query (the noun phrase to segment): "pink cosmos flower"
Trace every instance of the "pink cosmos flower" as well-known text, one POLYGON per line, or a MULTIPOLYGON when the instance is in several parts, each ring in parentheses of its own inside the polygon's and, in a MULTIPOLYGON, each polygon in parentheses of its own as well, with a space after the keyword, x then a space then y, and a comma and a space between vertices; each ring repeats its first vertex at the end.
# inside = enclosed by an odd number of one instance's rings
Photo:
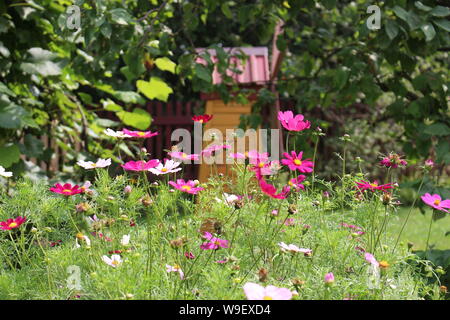
POLYGON ((196 187, 197 184, 194 181, 190 180, 186 181, 183 179, 177 179, 177 181, 176 182, 170 181, 169 182, 170 185, 179 190, 190 194, 196 194, 200 191, 204 190, 204 188, 200 187, 196 187))
POLYGON ((125 138, 129 138, 132 137, 128 135, 123 133, 123 131, 115 131, 109 128, 104 130, 105 135, 112 137, 121 139, 125 138))
POLYGON ((400 166, 404 167, 405 166, 407 165, 407 161, 401 158, 398 154, 392 153, 380 160, 380 165, 387 167, 396 168, 397 168, 400 166))
POLYGON ((375 258, 372 254, 366 252, 364 256, 366 261, 372 265, 376 267, 380 266, 379 265, 378 261, 375 258))
POLYGON ((330 273, 325 274, 324 279, 325 284, 333 284, 335 280, 334 275, 331 271, 330 273))
POLYGON ((358 226, 354 225, 352 225, 342 222, 340 225, 344 227, 346 227, 350 229, 358 230, 362 230, 362 228, 358 226))
POLYGON ((14 219, 7 219, 7 221, 4 221, 0 222, 0 229, 3 230, 9 230, 20 227, 26 220, 26 217, 23 217, 19 216, 14 219))
POLYGON ((159 160, 155 159, 153 159, 146 162, 141 160, 137 161, 130 161, 121 166, 126 170, 129 171, 150 171, 148 170, 155 167, 159 164, 159 160))
POLYGON ((205 232, 203 236, 203 237, 209 241, 210 242, 204 242, 200 247, 201 249, 206 250, 216 250, 220 248, 228 248, 229 241, 225 240, 215 237, 210 233, 209 232, 205 232))
POLYGON ((314 163, 312 162, 308 159, 302 160, 302 158, 303 152, 299 152, 297 155, 295 151, 291 151, 291 154, 287 153, 283 153, 283 156, 286 158, 281 160, 282 165, 287 165, 291 171, 299 170, 300 172, 304 173, 308 173, 313 171, 314 163))
POLYGON ((191 252, 185 252, 184 255, 187 259, 195 259, 195 255, 191 252))
POLYGON ((246 159, 246 158, 245 154, 243 154, 238 152, 236 153, 230 153, 228 156, 233 159, 246 159))
POLYGON ((300 175, 296 178, 293 178, 289 180, 288 185, 293 188, 294 188, 295 191, 299 191, 301 188, 301 190, 305 190, 305 186, 301 183, 306 179, 306 176, 304 175, 300 175))
POLYGON ((294 117, 292 111, 281 112, 281 110, 278 114, 278 119, 286 130, 293 131, 302 131, 310 128, 310 122, 306 120, 305 122, 304 120, 304 116, 300 114, 299 114, 294 117))
POLYGON ((166 264, 166 272, 170 273, 171 272, 175 272, 179 273, 180 279, 183 280, 184 278, 184 274, 180 266, 178 265, 171 266, 171 265, 166 264))
POLYGON ((166 158, 164 164, 160 163, 154 168, 150 168, 149 171, 157 175, 173 173, 180 171, 183 168, 178 168, 181 163, 182 162, 176 162, 174 161, 166 158))
POLYGON ((131 137, 144 138, 150 138, 159 134, 158 132, 151 133, 153 132, 149 131, 132 131, 125 129, 123 129, 123 133, 131 137))
POLYGON ((175 151, 171 151, 173 152, 168 152, 168 155, 172 158, 178 159, 184 161, 195 160, 193 161, 199 160, 199 155, 197 154, 191 154, 189 155, 183 152, 175 151))
POLYGON ((433 160, 431 159, 427 159, 424 164, 425 164, 425 167, 432 168, 436 165, 435 164, 433 160))
POLYGON ((61 194, 66 196, 70 196, 78 194, 83 193, 85 190, 81 188, 77 185, 73 186, 69 183, 62 185, 58 183, 54 185, 56 186, 50 188, 50 190, 51 192, 61 194))
POLYGON ((85 161, 81 160, 77 162, 77 164, 85 169, 89 170, 90 169, 103 168, 107 167, 111 165, 111 159, 99 159, 95 162, 89 161, 85 161))
POLYGON ((380 185, 379 186, 378 181, 375 180, 373 183, 367 181, 362 180, 359 182, 355 182, 357 183, 357 187, 360 191, 371 190, 369 191, 381 190, 383 191, 394 188, 393 187, 391 183, 380 185))
POLYGON ((425 195, 421 196, 422 201, 429 206, 437 210, 449 213, 448 209, 450 208, 450 201, 449 199, 443 200, 442 199, 440 195, 436 194, 430 195, 432 194, 426 193, 425 195))
POLYGON ((203 150, 201 152, 202 155, 206 157, 208 157, 212 156, 214 152, 220 151, 224 149, 231 149, 231 146, 226 144, 221 144, 223 145, 213 145, 209 146, 203 150))
POLYGON ((279 288, 275 286, 270 285, 266 287, 260 285, 255 283, 247 282, 243 287, 244 292, 248 300, 291 300, 292 296, 292 292, 286 288, 279 288))

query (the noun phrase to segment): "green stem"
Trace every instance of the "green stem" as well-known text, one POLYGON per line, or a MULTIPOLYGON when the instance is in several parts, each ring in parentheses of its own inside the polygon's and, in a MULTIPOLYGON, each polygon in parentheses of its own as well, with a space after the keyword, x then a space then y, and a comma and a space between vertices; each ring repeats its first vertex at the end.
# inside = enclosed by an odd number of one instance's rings
POLYGON ((426 244, 425 251, 426 249, 426 256, 429 256, 429 242, 431 231, 432 224, 433 222, 433 213, 432 211, 431 216, 428 232, 426 244))

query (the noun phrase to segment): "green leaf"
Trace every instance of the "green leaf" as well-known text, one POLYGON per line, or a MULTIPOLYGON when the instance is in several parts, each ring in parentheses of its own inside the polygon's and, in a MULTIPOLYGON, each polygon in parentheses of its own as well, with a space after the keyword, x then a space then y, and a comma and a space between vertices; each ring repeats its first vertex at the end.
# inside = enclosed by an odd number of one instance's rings
POLYGON ((391 20, 387 20, 385 26, 386 32, 390 40, 392 40, 398 35, 399 31, 399 29, 395 21, 391 20))
POLYGON ((34 157, 38 158, 39 157, 43 154, 44 150, 44 143, 31 134, 27 134, 24 138, 24 143, 19 145, 19 148, 22 154, 26 155, 28 157, 34 157))
POLYGON ((227 3, 228 2, 224 2, 223 4, 222 2, 221 9, 222 12, 228 19, 232 19, 232 13, 227 3))
POLYGON ((133 21, 132 18, 132 17, 126 10, 121 8, 117 8, 110 11, 111 16, 111 20, 115 23, 121 25, 127 25, 133 21))
POLYGON ((126 125, 131 126, 140 130, 145 130, 150 126, 152 119, 150 114, 146 111, 145 110, 136 108, 132 112, 122 111, 117 113, 117 115, 122 122, 126 125))
POLYGON ((437 20, 433 20, 433 23, 442 29, 448 32, 450 32, 450 21, 448 20, 443 19, 439 19, 437 20))
POLYGON ((4 84, 5 83, 0 82, 0 93, 3 93, 10 96, 14 97, 17 95, 12 91, 4 84))
POLYGON ((440 139, 437 145, 436 146, 436 150, 437 162, 440 163, 450 164, 450 144, 447 139, 440 139))
POLYGON ((114 97, 128 104, 139 104, 144 105, 145 103, 145 99, 137 93, 132 91, 116 91, 114 95, 114 97))
POLYGON ((159 69, 164 71, 168 71, 172 73, 175 73, 176 64, 168 58, 166 57, 162 57, 164 58, 158 58, 154 61, 156 65, 159 69))
POLYGON ((441 6, 437 6, 432 9, 434 10, 431 10, 430 14, 437 17, 445 17, 450 15, 450 8, 445 7, 441 6))
POLYGON ((28 116, 28 112, 23 108, 13 103, 5 107, 0 109, 0 128, 13 129, 18 129, 23 127, 23 119, 28 116))
POLYGON ((396 5, 393 9, 393 10, 397 17, 398 17, 406 22, 408 17, 408 12, 401 7, 397 6, 396 5))
POLYGON ((429 125, 424 129, 424 133, 434 136, 443 136, 450 135, 450 129, 447 125, 443 123, 438 122, 430 125, 429 125))
POLYGON ((168 97, 173 91, 163 80, 157 77, 152 77, 149 82, 142 80, 138 80, 136 84, 139 91, 140 92, 150 99, 157 99, 162 101, 167 102, 168 97))
POLYGON ((43 76, 43 77, 60 75, 61 73, 61 69, 58 64, 55 63, 51 61, 43 61, 41 62, 35 63, 31 63, 25 62, 20 64, 20 69, 26 73, 31 74, 38 74, 43 76))
POLYGON ((113 102, 112 100, 108 99, 102 101, 103 107, 105 110, 114 112, 118 112, 123 111, 123 108, 119 105, 113 102))
POLYGON ((425 5, 420 1, 415 1, 415 6, 419 9, 426 12, 433 10, 431 9, 433 8, 425 5))
POLYGON ((198 77, 203 80, 209 83, 213 82, 212 81, 212 78, 211 73, 209 69, 200 64, 196 64, 195 67, 195 72, 197 76, 198 77))
POLYGON ((13 164, 19 161, 20 159, 20 151, 19 147, 15 144, 11 144, 13 145, 7 145, 0 147, 0 165, 6 168, 10 167, 13 164))
POLYGON ((426 41, 430 41, 433 40, 436 34, 436 32, 432 24, 431 23, 427 23, 423 25, 422 24, 421 29, 425 35, 426 39, 426 41))

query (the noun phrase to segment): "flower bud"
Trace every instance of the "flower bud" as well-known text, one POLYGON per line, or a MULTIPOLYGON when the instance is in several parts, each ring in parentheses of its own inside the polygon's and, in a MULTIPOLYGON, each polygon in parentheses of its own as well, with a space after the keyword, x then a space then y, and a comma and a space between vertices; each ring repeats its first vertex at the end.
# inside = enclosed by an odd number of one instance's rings
POLYGON ((129 185, 127 185, 124 189, 124 194, 129 195, 132 191, 132 187, 129 185))

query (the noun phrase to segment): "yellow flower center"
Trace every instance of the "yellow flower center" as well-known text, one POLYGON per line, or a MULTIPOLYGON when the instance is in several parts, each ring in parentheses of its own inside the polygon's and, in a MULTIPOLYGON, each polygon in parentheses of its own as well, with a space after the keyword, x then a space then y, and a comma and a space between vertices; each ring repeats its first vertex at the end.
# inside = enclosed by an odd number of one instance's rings
POLYGON ((73 191, 69 189, 65 189, 64 188, 63 193, 70 193, 73 191))
POLYGON ((162 167, 161 172, 166 172, 169 170, 167 168, 163 168, 162 167))
POLYGON ((199 122, 202 123, 205 121, 202 119, 200 119, 199 122))
POLYGON ((186 159, 187 158, 187 154, 185 153, 183 153, 182 156, 182 158, 186 159))
POLYGON ((263 300, 273 300, 273 298, 269 296, 265 296, 264 295, 263 300))
POLYGON ((181 187, 183 190, 190 191, 191 189, 191 187, 186 185, 185 185, 181 187))
POLYGON ((437 199, 434 201, 434 205, 440 205, 441 201, 442 200, 437 199))
POLYGON ((386 261, 380 261, 379 263, 379 267, 382 268, 387 268, 389 267, 389 263, 386 261))
POLYGON ((15 222, 13 222, 9 224, 10 229, 11 228, 14 228, 18 226, 19 225, 15 222))
POLYGON ((371 183, 370 186, 374 187, 378 187, 378 184, 376 183, 371 183))
POLYGON ((147 134, 144 132, 138 132, 137 134, 140 136, 144 136, 147 134))
POLYGON ((248 152, 245 152, 244 154, 247 159, 248 157, 248 152))
POLYGON ((264 162, 260 162, 258 165, 259 168, 263 168, 265 164, 264 162))
POLYGON ((77 233, 76 238, 78 238, 80 240, 84 239, 84 235, 81 233, 77 233))
POLYGON ((95 168, 97 166, 96 163, 92 163, 91 166, 91 167, 95 168))
POLYGON ((291 181, 289 181, 288 184, 290 186, 294 186, 293 182, 291 181))
POLYGON ((294 161, 294 165, 295 164, 299 166, 302 164, 302 161, 298 159, 295 159, 294 161))
POLYGON ((118 260, 112 260, 111 263, 116 266, 120 263, 119 262, 118 260))

